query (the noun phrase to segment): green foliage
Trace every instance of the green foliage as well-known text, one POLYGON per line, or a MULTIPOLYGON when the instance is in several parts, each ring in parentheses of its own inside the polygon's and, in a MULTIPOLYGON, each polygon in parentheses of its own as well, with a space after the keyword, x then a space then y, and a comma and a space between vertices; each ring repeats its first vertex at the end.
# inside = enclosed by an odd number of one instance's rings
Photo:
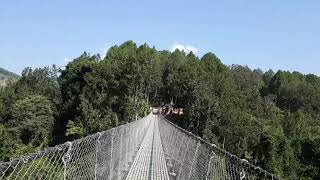
POLYGON ((58 117, 59 113, 58 111, 60 102, 59 86, 57 82, 57 70, 54 66, 51 68, 41 68, 33 70, 30 67, 25 69, 20 79, 16 82, 8 85, 4 88, 0 90, 0 124, 2 127, 4 135, 1 137, 5 137, 1 147, 1 148, 8 153, 0 153, 2 157, 1 160, 8 160, 9 157, 12 157, 42 149, 52 143, 52 136, 55 122, 58 117))
POLYGON ((28 144, 30 143, 35 146, 39 146, 44 140, 46 138, 50 137, 53 128, 54 120, 53 114, 50 102, 46 97, 39 95, 30 96, 25 98, 26 99, 19 100, 13 105, 12 116, 13 118, 9 125, 11 128, 16 128, 19 134, 21 139, 24 144, 28 144))
POLYGON ((15 151, 17 142, 16 143, 15 139, 6 127, 3 126, 5 125, 0 124, 0 142, 1 146, 0 149, 0 159, 3 160, 7 161, 8 160, 13 156, 15 151))
POLYGON ((278 127, 266 127, 263 133, 260 138, 261 138, 259 143, 256 148, 257 161, 273 173, 274 173, 281 177, 296 177, 295 170, 296 163, 293 154, 292 149, 288 140, 283 133, 282 128, 278 127))
POLYGON ((72 139, 77 139, 85 136, 86 133, 84 128, 82 127, 80 127, 76 125, 75 124, 73 121, 69 121, 67 125, 66 136, 70 137, 72 139))
POLYGON ((309 177, 315 179, 319 179, 320 177, 320 138, 318 135, 317 137, 302 139, 297 140, 297 142, 294 142, 299 146, 296 151, 298 155, 297 155, 301 163, 300 172, 300 176, 305 178, 309 177))

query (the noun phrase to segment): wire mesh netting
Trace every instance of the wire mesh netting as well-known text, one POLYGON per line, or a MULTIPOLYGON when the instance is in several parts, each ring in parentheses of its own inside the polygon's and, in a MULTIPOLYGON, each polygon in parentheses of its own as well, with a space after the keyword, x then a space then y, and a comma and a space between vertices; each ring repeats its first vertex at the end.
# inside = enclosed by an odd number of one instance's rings
POLYGON ((151 114, 141 119, 103 132, 100 132, 74 141, 65 143, 54 147, 48 148, 43 151, 24 156, 19 158, 13 159, 8 162, 0 163, 0 179, 42 179, 113 179, 124 179, 138 150, 149 125, 151 117, 151 114))
POLYGON ((139 120, 102 132, 97 133, 86 137, 49 148, 42 151, 11 160, 8 162, 0 163, 0 179, 49 179, 105 179, 112 180, 129 179, 128 172, 137 172, 132 168, 141 167, 136 164, 147 163, 149 170, 143 170, 152 175, 145 177, 170 177, 170 179, 192 180, 193 179, 217 180, 224 179, 236 180, 251 179, 277 179, 275 176, 226 151, 206 142, 202 139, 173 124, 162 116, 149 114, 149 115, 139 120), (137 166, 132 166, 134 161, 137 166), (150 160, 145 160, 147 156, 150 160), (138 151, 140 154, 137 159, 138 151), (145 153, 152 153, 148 155, 145 153))
POLYGON ((197 180, 201 179, 208 180, 218 180, 226 179, 230 180, 259 179, 277 179, 274 175, 264 170, 249 163, 245 160, 233 155, 228 152, 217 147, 213 144, 209 144, 202 139, 179 127, 167 120, 163 116, 159 115, 159 126, 162 144, 165 154, 166 162, 171 179, 179 179, 183 180, 188 179, 192 180, 193 179, 197 180))

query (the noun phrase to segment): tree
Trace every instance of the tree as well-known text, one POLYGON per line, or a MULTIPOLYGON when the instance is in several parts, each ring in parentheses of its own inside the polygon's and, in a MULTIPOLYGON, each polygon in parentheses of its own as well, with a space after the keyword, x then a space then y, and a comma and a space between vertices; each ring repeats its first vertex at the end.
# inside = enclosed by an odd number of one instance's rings
POLYGON ((40 95, 32 95, 34 96, 29 96, 22 100, 18 100, 14 105, 12 114, 13 118, 11 123, 10 121, 10 127, 16 129, 21 139, 24 144, 31 144, 36 147, 44 143, 48 144, 48 139, 50 139, 52 133, 54 122, 53 112, 52 109, 52 105, 49 100, 45 97, 40 95))
POLYGON ((0 145, 1 143, 0 150, 0 160, 4 161, 8 161, 9 159, 15 155, 15 151, 17 147, 18 142, 17 141, 18 138, 16 138, 14 133, 10 132, 3 124, 0 124, 0 145))

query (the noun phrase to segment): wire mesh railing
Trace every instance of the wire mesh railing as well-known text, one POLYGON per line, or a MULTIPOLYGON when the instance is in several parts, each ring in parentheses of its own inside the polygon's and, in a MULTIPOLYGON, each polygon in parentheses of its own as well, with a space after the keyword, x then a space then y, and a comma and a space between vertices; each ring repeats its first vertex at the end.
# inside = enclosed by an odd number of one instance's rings
POLYGON ((8 162, 0 163, 0 179, 40 179, 76 179, 106 179, 113 180, 124 179, 129 170, 131 164, 138 150, 149 125, 151 118, 151 114, 141 119, 103 132, 97 133, 71 142, 67 142, 63 144, 48 148, 42 151, 24 156, 19 158, 13 159, 8 162))
POLYGON ((235 180, 278 179, 277 177, 259 167, 252 165, 247 161, 236 156, 214 145, 209 143, 172 123, 160 115, 159 118, 159 126, 162 144, 165 154, 166 162, 171 179, 184 180, 186 179, 191 180, 218 180, 222 179, 235 180))
POLYGON ((102 179, 113 180, 125 179, 136 156, 145 135, 152 121, 156 116, 158 122, 155 131, 159 131, 162 146, 164 154, 165 162, 156 162, 167 167, 170 179, 189 180, 196 179, 213 180, 228 179, 233 180, 254 179, 278 179, 274 175, 241 159, 234 155, 209 143, 172 123, 160 115, 157 116, 149 115, 139 120, 102 132, 97 133, 77 140, 52 147, 39 152, 27 155, 19 158, 13 159, 8 162, 0 163, 0 179, 40 179, 91 179, 98 180, 102 179))

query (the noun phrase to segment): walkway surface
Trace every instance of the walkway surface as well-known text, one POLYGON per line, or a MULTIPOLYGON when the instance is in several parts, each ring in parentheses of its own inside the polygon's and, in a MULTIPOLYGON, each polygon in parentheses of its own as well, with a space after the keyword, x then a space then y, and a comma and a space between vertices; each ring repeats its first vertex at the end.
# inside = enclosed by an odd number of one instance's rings
POLYGON ((147 131, 140 148, 135 159, 126 179, 129 180, 169 180, 169 178, 166 164, 163 150, 160 135, 158 124, 158 116, 153 115, 148 131, 147 131))

